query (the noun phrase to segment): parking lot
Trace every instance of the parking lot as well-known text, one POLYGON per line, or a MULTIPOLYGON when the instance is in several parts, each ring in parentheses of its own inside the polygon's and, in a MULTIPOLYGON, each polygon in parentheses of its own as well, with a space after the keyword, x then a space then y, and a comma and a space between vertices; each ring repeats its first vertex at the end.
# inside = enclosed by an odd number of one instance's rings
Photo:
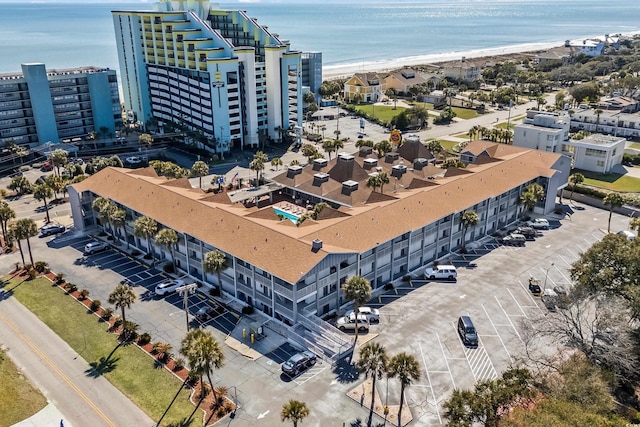
MULTIPOLYGON (((443 425, 442 405, 454 389, 471 388, 477 380, 497 378, 509 365, 524 357, 520 325, 547 312, 539 298, 531 295, 528 288, 529 277, 535 277, 547 288, 570 283, 568 270, 572 262, 593 243, 603 236, 607 228, 608 212, 589 207, 574 212, 571 220, 551 221, 552 229, 544 231, 535 241, 528 241, 524 247, 501 246, 491 238, 468 250, 464 256, 451 255, 445 262, 457 265, 458 277, 456 282, 415 280, 411 282, 398 282, 394 291, 376 298, 368 305, 380 308, 380 324, 372 327, 375 339, 386 347, 389 355, 406 352, 415 356, 422 367, 422 378, 406 390, 406 401, 413 415, 413 425, 443 425), (457 333, 456 322, 460 315, 471 315, 479 334, 479 348, 464 348, 457 333)), ((293 378, 281 374, 280 364, 299 351, 272 330, 267 330, 267 336, 256 344, 264 355, 253 361, 223 344, 227 364, 213 375, 214 383, 233 389, 241 406, 230 426, 280 425, 279 408, 290 398, 305 400, 312 411, 304 423, 310 425, 349 425, 357 419, 366 420, 369 409, 345 396, 365 379, 345 361, 331 367, 327 362, 316 364, 293 378)), ((31 239, 34 257, 47 260, 54 271, 65 272, 67 280, 89 290, 91 298, 100 299, 105 306, 109 294, 118 283, 125 280, 132 285, 139 299, 128 312, 128 318, 140 324, 140 330, 151 334, 152 340, 171 343, 176 354, 186 331, 183 297, 175 294, 160 299, 153 294, 154 287, 167 278, 163 273, 113 248, 88 256, 82 255, 82 248, 92 239, 75 233, 71 230, 61 235, 31 239)), ((222 344, 231 332, 237 335, 238 322, 248 318, 229 308, 200 323, 194 315, 203 307, 216 307, 216 302, 204 292, 188 296, 190 327, 205 326, 222 344)), ((382 399, 392 405, 399 404, 399 383, 392 379, 379 381, 377 390, 382 399)), ((614 214, 611 229, 617 231, 628 227, 629 218, 614 214)), ((9 269, 16 256, 3 255, 0 259, 3 268, 9 269)))

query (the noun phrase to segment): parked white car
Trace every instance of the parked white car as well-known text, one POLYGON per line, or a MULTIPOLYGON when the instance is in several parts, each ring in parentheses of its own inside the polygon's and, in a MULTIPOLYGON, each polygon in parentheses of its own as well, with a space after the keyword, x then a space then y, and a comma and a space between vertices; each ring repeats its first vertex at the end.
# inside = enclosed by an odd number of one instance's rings
POLYGON ((430 267, 425 269, 424 274, 425 279, 428 280, 441 279, 454 280, 457 278, 457 274, 456 267, 452 265, 439 265, 432 268, 430 267))
POLYGON ((185 283, 184 281, 179 279, 171 280, 157 285, 155 288, 155 293, 159 296, 163 296, 175 292, 177 288, 182 287, 185 283))
MULTIPOLYGON (((379 310, 375 308, 367 307, 359 307, 358 310, 359 315, 365 316, 369 323, 379 323, 380 320, 379 315, 379 310)), ((354 310, 349 310, 344 314, 351 319, 353 319, 355 315, 354 310)))
POLYGON ((92 242, 87 244, 86 244, 84 248, 84 254, 90 255, 107 249, 108 247, 107 243, 101 242, 92 242))
POLYGON ((547 219, 543 218, 537 218, 526 222, 526 225, 535 229, 548 229, 549 227, 549 222, 547 219))
POLYGON ((356 326, 359 332, 368 332, 369 328, 369 323, 365 315, 359 315, 356 324, 356 319, 345 316, 338 319, 336 323, 337 328, 343 331, 355 331, 356 326))

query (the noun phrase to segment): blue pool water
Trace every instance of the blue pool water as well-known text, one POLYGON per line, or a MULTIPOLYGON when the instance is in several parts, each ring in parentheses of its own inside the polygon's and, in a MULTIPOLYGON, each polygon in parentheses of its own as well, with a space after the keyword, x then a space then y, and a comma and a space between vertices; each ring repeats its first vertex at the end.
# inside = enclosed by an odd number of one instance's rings
POLYGON ((274 206, 273 208, 276 214, 281 215, 290 220, 295 224, 298 222, 299 216, 287 211, 274 206))

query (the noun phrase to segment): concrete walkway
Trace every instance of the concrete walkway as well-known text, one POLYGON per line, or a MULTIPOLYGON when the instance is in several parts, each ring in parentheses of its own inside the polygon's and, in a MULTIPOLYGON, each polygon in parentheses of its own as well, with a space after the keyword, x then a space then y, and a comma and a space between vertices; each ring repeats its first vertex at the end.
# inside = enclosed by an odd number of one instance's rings
POLYGON ((0 340, 6 348, 7 354, 33 384, 40 389, 49 402, 47 407, 29 419, 18 424, 19 426, 60 427, 60 421, 64 419, 64 426, 106 426, 110 427, 129 426, 153 426, 155 422, 102 376, 95 378, 87 375, 88 363, 33 314, 2 289, 0 296, 0 340))

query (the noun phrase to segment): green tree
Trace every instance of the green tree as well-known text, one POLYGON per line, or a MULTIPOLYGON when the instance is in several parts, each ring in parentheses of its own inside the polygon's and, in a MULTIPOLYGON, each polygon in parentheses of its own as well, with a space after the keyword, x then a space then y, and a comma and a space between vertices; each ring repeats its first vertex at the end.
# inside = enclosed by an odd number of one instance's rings
POLYGON ((464 212, 461 216, 462 234, 462 247, 463 253, 466 249, 466 232, 469 227, 475 227, 479 223, 480 219, 476 212, 472 210, 469 210, 464 212))
POLYGON ((170 251, 172 263, 175 272, 175 265, 174 248, 177 243, 179 239, 177 233, 173 229, 167 228, 162 228, 155 236, 155 242, 160 246, 170 251))
POLYGON ((43 202, 46 215, 46 220, 47 224, 51 222, 49 212, 48 199, 53 198, 53 190, 47 185, 43 183, 35 186, 33 195, 35 200, 43 202))
POLYGON ((516 404, 526 404, 535 394, 533 387, 533 377, 527 369, 512 368, 504 372, 500 378, 493 380, 476 382, 473 392, 466 390, 455 390, 450 398, 444 405, 444 416, 451 426, 471 426, 473 422, 479 422, 488 427, 497 427, 503 415, 508 413, 504 408, 509 408, 516 404))
POLYGON ((56 170, 56 175, 60 176, 60 168, 65 166, 68 162, 68 152, 62 149, 56 149, 50 153, 48 159, 55 168, 56 170))
POLYGON ((180 353, 186 357, 192 372, 200 377, 201 389, 202 397, 204 397, 206 389, 202 383, 202 376, 206 375, 212 390, 214 397, 214 401, 218 401, 211 377, 212 369, 219 369, 224 365, 225 357, 224 352, 215 338, 210 332, 199 328, 189 330, 181 343, 180 353))
POLYGON ((305 402, 294 400, 288 400, 290 401, 283 405, 281 412, 281 418, 282 422, 287 421, 291 421, 294 427, 297 427, 298 423, 308 416, 310 412, 305 402))
MULTIPOLYGON (((372 288, 369 281, 364 277, 356 275, 346 280, 342 287, 343 296, 345 300, 353 302, 355 315, 358 316, 359 307, 371 299, 372 288)), ((355 327, 355 337, 354 346, 357 345, 358 331, 359 328, 355 327)))
POLYGON ((122 283, 117 285, 113 291, 109 294, 108 299, 109 304, 113 304, 115 308, 121 310, 121 317, 123 328, 123 335, 126 340, 127 337, 126 328, 123 326, 126 325, 125 309, 129 309, 136 300, 136 295, 132 287, 126 284, 122 283))
POLYGON ((454 168, 465 168, 466 166, 464 162, 457 158, 450 158, 445 160, 440 164, 441 168, 445 169, 454 168))
POLYGON ((203 268, 206 273, 215 274, 217 275, 218 285, 221 292, 222 289, 221 274, 222 270, 226 267, 226 257, 224 253, 218 250, 206 252, 203 262, 203 268))
POLYGON ((150 146, 151 146, 153 142, 153 138, 150 134, 146 133, 143 133, 139 135, 138 141, 141 146, 145 147, 145 151, 147 151, 150 146))
POLYGON ((7 202, 3 201, 0 201, 0 225, 2 229, 4 244, 7 245, 8 241, 8 235, 7 237, 8 229, 8 224, 11 220, 16 218, 16 214, 14 210, 9 206, 7 202))
POLYGON ((380 192, 383 193, 383 191, 384 185, 389 184, 390 180, 389 175, 385 172, 380 172, 377 177, 378 179, 378 183, 380 188, 380 192))
POLYGON ((152 263, 155 267, 155 256, 154 251, 152 247, 151 238, 156 234, 158 230, 158 226, 157 222, 153 219, 146 216, 142 216, 137 219, 134 223, 134 232, 135 236, 141 238, 145 238, 147 242, 148 251, 148 255, 151 255, 152 259, 152 263))
POLYGON ((23 265, 25 264, 24 252, 21 244, 21 240, 22 239, 18 238, 20 231, 17 230, 17 223, 13 222, 9 224, 5 242, 8 245, 9 242, 13 242, 15 240, 18 245, 23 265))
POLYGON ((191 169, 191 175, 199 178, 199 188, 202 188, 202 177, 208 175, 209 173, 209 167, 205 162, 201 161, 196 161, 193 165, 191 169))
POLYGON ((386 373, 389 360, 384 347, 379 342, 369 342, 362 346, 360 350, 360 356, 357 365, 358 369, 367 376, 371 375, 372 381, 371 411, 373 411, 375 400, 375 390, 376 380, 381 378, 386 373))
POLYGON ((382 140, 375 144, 374 143, 373 149, 377 152, 379 157, 382 157, 386 155, 386 153, 390 152, 393 148, 391 142, 387 140, 382 140))
POLYGON ((411 385, 412 382, 420 379, 421 373, 419 363, 413 355, 409 355, 403 352, 398 354, 391 358, 388 367, 388 372, 387 374, 389 378, 398 378, 401 386, 400 395, 400 404, 398 412, 398 425, 402 425, 401 416, 404 403, 404 393, 407 386, 411 385))
POLYGON ((281 158, 277 157, 273 157, 270 163, 271 165, 272 166, 276 168, 276 172, 278 170, 280 166, 283 166, 283 162, 281 158))
POLYGON ((116 241, 119 241, 118 233, 116 231, 117 229, 122 228, 124 235, 125 240, 128 247, 129 245, 126 233, 126 226, 125 228, 126 220, 126 213, 124 209, 119 208, 113 203, 108 212, 108 221, 112 226, 114 230, 113 234, 116 241))
POLYGON ((328 154, 329 158, 330 161, 331 159, 331 153, 336 151, 335 142, 336 140, 331 139, 327 139, 323 141, 322 146, 323 150, 328 154))
POLYGON ((544 190, 542 186, 536 183, 532 183, 526 187, 521 195, 520 200, 527 210, 531 211, 535 206, 544 196, 544 190))
POLYGON ((32 190, 32 185, 29 181, 25 176, 14 176, 7 187, 8 189, 16 192, 18 196, 24 195, 32 190))
MULTIPOLYGON (((636 231, 637 237, 640 237, 640 217, 635 217, 631 219, 630 223, 629 228, 636 231)), ((2 218, 2 208, 0 208, 0 221, 2 218)))
POLYGON ((303 155, 304 156, 308 158, 307 163, 311 165, 311 160, 318 152, 317 148, 314 145, 310 144, 303 144, 300 150, 300 151, 303 155))
POLYGON ((258 186, 259 185, 260 177, 261 172, 263 171, 265 167, 263 162, 262 161, 257 159, 253 159, 250 163, 249 165, 249 169, 256 172, 256 186, 258 186))
POLYGON ((38 229, 36 223, 32 219, 28 218, 24 218, 16 221, 15 226, 13 233, 17 241, 25 239, 26 241, 29 255, 30 259, 31 265, 35 265, 34 264, 30 242, 30 238, 38 235, 38 229))
POLYGON ((366 186, 369 187, 373 188, 373 192, 374 191, 380 186, 378 175, 370 175, 367 180, 366 182, 366 186))
POLYGON ((612 215, 614 209, 622 206, 626 201, 623 195, 618 193, 612 192, 608 194, 603 198, 603 204, 609 207, 609 211, 608 226, 607 232, 610 232, 610 230, 612 215))
POLYGON ((575 173, 570 176, 569 179, 572 185, 572 189, 571 191, 569 200, 572 201, 572 197, 574 193, 576 186, 584 182, 585 178, 583 174, 579 173, 575 173))

